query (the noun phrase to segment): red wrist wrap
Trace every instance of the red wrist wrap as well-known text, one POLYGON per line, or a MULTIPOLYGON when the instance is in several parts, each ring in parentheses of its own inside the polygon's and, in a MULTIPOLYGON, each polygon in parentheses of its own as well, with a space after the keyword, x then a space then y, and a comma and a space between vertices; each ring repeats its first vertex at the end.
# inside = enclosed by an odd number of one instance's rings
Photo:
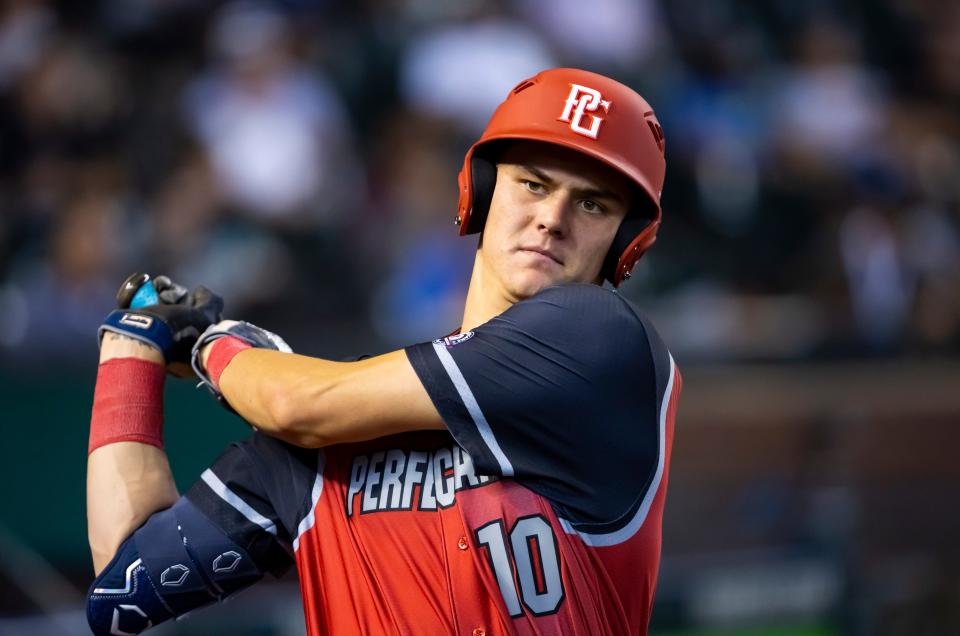
POLYGON ((99 365, 90 428, 88 454, 103 445, 121 441, 139 442, 163 448, 163 392, 165 369, 163 365, 135 358, 114 358, 99 365))
POLYGON ((212 345, 210 353, 205 364, 205 368, 211 380, 216 387, 219 388, 220 378, 223 372, 235 355, 244 350, 252 348, 250 344, 245 341, 233 336, 228 336, 215 340, 212 345))

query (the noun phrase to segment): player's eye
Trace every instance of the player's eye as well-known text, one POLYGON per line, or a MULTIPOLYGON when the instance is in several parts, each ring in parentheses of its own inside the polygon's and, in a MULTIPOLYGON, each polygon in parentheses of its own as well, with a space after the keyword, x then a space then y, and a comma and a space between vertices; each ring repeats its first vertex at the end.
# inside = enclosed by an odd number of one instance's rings
POLYGON ((592 214, 602 214, 605 210, 604 206, 591 199, 584 199, 579 202, 580 207, 585 211, 592 214))
POLYGON ((534 181, 525 179, 520 182, 529 191, 538 194, 542 194, 546 192, 546 187, 544 184, 534 181))

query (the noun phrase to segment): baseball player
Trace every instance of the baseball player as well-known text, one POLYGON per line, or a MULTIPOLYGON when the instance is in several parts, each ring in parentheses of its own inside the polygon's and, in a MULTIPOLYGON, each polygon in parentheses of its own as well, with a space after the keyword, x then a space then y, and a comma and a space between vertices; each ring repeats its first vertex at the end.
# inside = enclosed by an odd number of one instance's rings
POLYGON ((646 634, 659 564, 662 516, 681 374, 654 328, 635 306, 601 282, 619 285, 657 235, 664 170, 663 134, 651 107, 633 90, 607 77, 575 69, 552 69, 522 82, 510 92, 464 160, 457 220, 461 234, 481 233, 461 327, 455 334, 356 362, 334 362, 292 354, 280 337, 247 323, 221 320, 222 301, 203 287, 190 293, 165 278, 155 280, 159 301, 138 310, 128 306, 142 276, 121 289, 120 306, 102 326, 101 357, 92 418, 88 475, 89 536, 97 575, 88 595, 87 616, 95 634, 133 634, 296 566, 300 577, 308 634, 323 634, 646 634), (219 399, 257 429, 250 438, 230 446, 184 495, 178 497, 162 446, 162 391, 166 365, 188 362, 219 399))

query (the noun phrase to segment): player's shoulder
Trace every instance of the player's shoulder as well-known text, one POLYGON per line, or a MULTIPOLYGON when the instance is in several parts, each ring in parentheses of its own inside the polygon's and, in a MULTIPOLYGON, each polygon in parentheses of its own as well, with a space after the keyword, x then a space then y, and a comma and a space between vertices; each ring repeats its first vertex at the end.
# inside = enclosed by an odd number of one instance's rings
POLYGON ((547 287, 522 302, 535 303, 547 303, 562 309, 572 310, 589 314, 620 316, 634 319, 639 316, 639 312, 635 305, 615 290, 589 283, 564 283, 547 287))
POLYGON ((522 323, 537 335, 564 345, 564 349, 571 352, 585 349, 605 350, 612 355, 618 349, 620 354, 629 356, 649 352, 658 360, 666 355, 666 348, 652 323, 635 304, 615 290, 588 283, 566 283, 548 287, 515 305, 503 315, 504 319, 522 323))
POLYGON ((621 336, 628 339, 632 334, 638 335, 654 328, 635 304, 615 290, 588 283, 566 283, 548 287, 522 302, 538 306, 563 323, 602 332, 609 336, 621 336))

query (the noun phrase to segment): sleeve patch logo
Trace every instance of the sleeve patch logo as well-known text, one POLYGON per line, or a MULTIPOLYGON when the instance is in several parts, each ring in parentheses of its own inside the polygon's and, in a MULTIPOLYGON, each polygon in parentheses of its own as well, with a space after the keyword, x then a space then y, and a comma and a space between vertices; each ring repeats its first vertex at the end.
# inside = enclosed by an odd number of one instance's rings
POLYGON ((462 343, 472 338, 474 335, 474 331, 469 331, 465 333, 448 336, 442 339, 438 339, 434 341, 437 344, 443 343, 447 348, 452 347, 462 343))
POLYGON ((120 324, 144 330, 149 329, 153 323, 153 318, 151 317, 138 314, 133 314, 127 313, 122 316, 119 321, 120 324))

